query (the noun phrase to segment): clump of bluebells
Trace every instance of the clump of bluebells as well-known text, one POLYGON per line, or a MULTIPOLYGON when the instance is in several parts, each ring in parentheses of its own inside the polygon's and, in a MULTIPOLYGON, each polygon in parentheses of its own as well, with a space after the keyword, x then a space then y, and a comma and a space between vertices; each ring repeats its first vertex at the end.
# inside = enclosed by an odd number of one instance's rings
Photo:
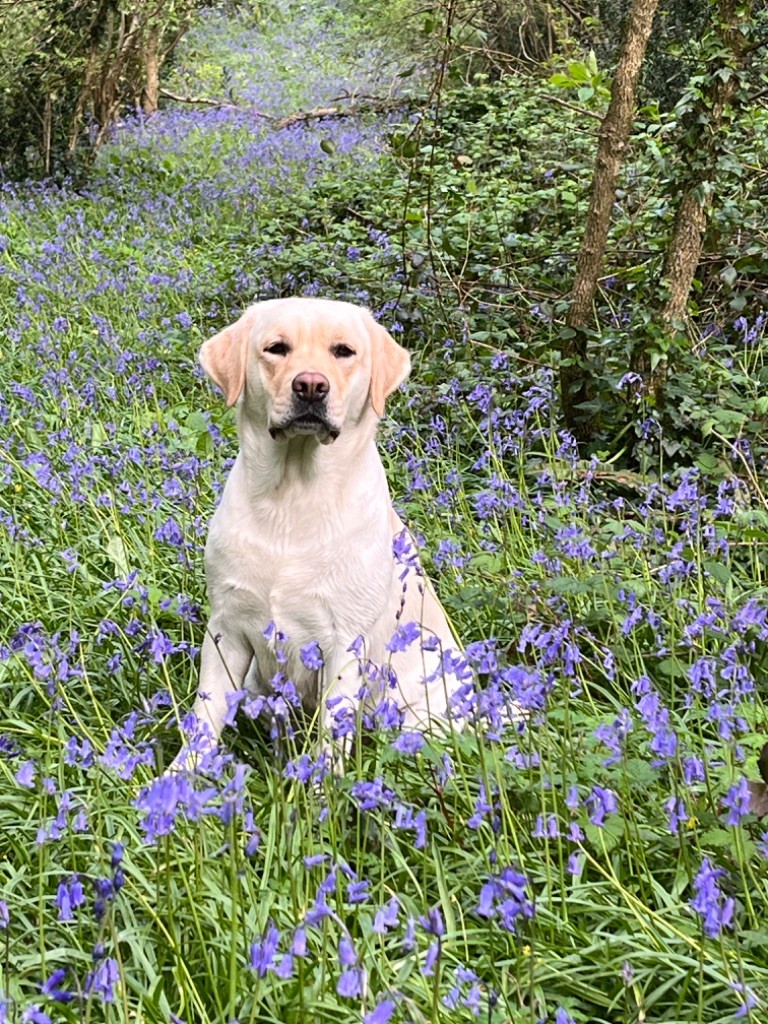
MULTIPOLYGON (((253 1020, 301 1007, 295 1019, 333 1015, 378 1024, 410 1020, 530 1020, 583 1024, 626 1002, 628 1014, 686 1021, 765 1018, 768 977, 764 905, 768 834, 753 805, 765 719, 762 695, 768 626, 761 541, 763 499, 749 474, 708 475, 699 468, 614 486, 597 460, 585 463, 558 424, 553 375, 541 369, 523 373, 506 353, 473 349, 467 313, 455 321, 456 335, 431 336, 416 312, 433 302, 434 281, 405 276, 397 238, 359 215, 328 239, 329 224, 295 223, 294 199, 307 188, 324 217, 351 167, 359 184, 383 165, 387 123, 343 118, 276 131, 250 112, 184 109, 126 123, 102 153, 96 178, 85 194, 68 186, 8 187, 2 191, 2 304, 11 348, 0 358, 0 420, 8 442, 0 466, 0 541, 10 573, 4 578, 0 674, 7 709, 0 730, 0 1022, 63 1020, 253 1020), (248 301, 292 291, 328 294, 336 273, 344 297, 371 304, 381 321, 424 352, 422 368, 380 437, 398 507, 422 542, 423 560, 465 644, 443 655, 441 669, 453 693, 444 732, 430 736, 403 725, 386 667, 368 664, 362 639, 350 648, 371 698, 359 710, 333 705, 333 738, 346 754, 321 744, 289 678, 279 671, 267 696, 233 691, 222 745, 189 715, 205 618, 201 559, 207 521, 234 455, 233 427, 192 362, 196 344, 248 301), (183 744, 197 770, 165 772, 183 744), (395 298, 411 287, 413 309, 395 298), (571 982, 571 969, 598 993, 571 982)), ((203 46, 235 54, 227 87, 265 112, 284 113, 299 96, 276 70, 294 51, 326 45, 328 24, 285 22, 268 60, 253 57, 271 38, 263 29, 236 32, 212 11, 204 18, 203 46)), ((335 94, 339 80, 327 61, 306 89, 318 102, 335 94)), ((414 622, 393 629, 389 652, 428 642, 414 622)), ((392 550, 404 573, 415 566, 416 551, 403 534, 392 550)), ((365 91, 386 74, 370 53, 365 76, 346 81, 365 91)), ((322 671, 322 648, 311 642, 300 653, 307 669, 322 671)), ((740 325, 751 352, 763 326, 740 325)), ((178 75, 191 90, 199 80, 188 68, 178 75)))

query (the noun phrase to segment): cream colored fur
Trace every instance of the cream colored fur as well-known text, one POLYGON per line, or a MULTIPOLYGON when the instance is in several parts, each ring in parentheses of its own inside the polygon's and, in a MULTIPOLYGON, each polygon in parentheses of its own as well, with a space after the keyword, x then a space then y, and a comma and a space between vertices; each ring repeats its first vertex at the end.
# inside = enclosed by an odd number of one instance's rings
MULTIPOLYGON (((287 637, 285 670, 310 708, 332 696, 354 704, 361 685, 359 661, 348 649, 359 636, 364 637, 366 658, 394 669, 399 685, 387 692, 404 708, 406 725, 425 728, 444 719, 448 696, 440 666, 442 649, 457 647, 445 614, 428 581, 412 570, 403 595, 402 567, 393 558, 393 538, 405 528, 392 509, 386 476, 373 439, 386 399, 408 375, 411 358, 364 309, 344 302, 293 297, 259 303, 201 347, 200 361, 231 404, 237 403, 240 450, 210 525, 205 555, 210 617, 203 646, 199 693, 193 712, 219 737, 227 711, 227 695, 244 686, 263 693, 278 669, 274 645, 263 636, 270 621, 287 637), (329 384, 322 423, 294 422, 294 382, 299 373, 321 375, 329 384), (390 654, 386 646, 399 623, 419 622, 429 651, 417 640, 405 652, 390 654), (321 677, 301 664, 300 648, 311 641, 318 641, 325 664, 321 677)), ((328 728, 331 714, 323 706, 322 720, 328 728)), ((368 700, 375 703, 383 694, 371 693, 368 700)))

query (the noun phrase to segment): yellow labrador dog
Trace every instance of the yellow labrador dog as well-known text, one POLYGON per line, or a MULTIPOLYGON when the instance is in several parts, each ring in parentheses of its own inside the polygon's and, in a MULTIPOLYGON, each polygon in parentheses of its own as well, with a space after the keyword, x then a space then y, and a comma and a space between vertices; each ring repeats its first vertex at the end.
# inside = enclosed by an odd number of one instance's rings
POLYGON ((410 373, 410 356, 364 309, 348 303, 312 298, 289 298, 262 302, 248 309, 237 322, 203 344, 200 354, 201 365, 223 392, 228 405, 237 404, 240 449, 210 526, 205 555, 207 584, 211 613, 203 646, 199 691, 193 712, 217 740, 228 712, 228 695, 244 688, 264 694, 278 669, 293 681, 306 707, 322 706, 322 719, 327 730, 340 705, 358 706, 362 682, 369 689, 363 696, 372 704, 387 696, 399 703, 405 725, 426 728, 445 717, 449 694, 442 669, 444 650, 457 647, 441 604, 418 567, 407 576, 394 551, 412 543, 391 505, 387 481, 375 444, 376 427, 388 397, 410 373), (319 646, 323 668, 308 668, 301 649, 314 641, 319 646), (373 685, 360 670, 362 658, 386 669, 373 685), (270 623, 285 636, 280 664, 270 623))

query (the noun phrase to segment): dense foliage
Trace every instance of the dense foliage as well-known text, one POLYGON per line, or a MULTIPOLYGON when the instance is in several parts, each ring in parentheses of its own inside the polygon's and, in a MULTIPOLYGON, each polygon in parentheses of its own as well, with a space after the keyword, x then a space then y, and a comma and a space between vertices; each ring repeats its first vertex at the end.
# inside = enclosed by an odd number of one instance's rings
POLYGON ((196 0, 76 0, 25 0, 24 4, 6 0, 0 3, 0 173, 4 179, 51 176, 59 179, 88 167, 96 148, 106 132, 125 111, 155 111, 159 103, 159 73, 188 26, 196 0))
MULTIPOLYGON (((6 186, 1 196, 0 532, 4 629, 0 643, 0 943, 3 947, 0 1021, 319 1021, 664 1022, 763 1021, 768 1003, 768 835, 749 805, 765 731, 766 560, 764 312, 758 296, 766 249, 760 206, 766 115, 757 110, 733 132, 734 162, 755 172, 724 179, 718 258, 706 262, 697 294, 699 341, 670 387, 665 418, 626 379, 633 342, 645 328, 668 217, 672 124, 648 105, 622 183, 599 317, 601 440, 583 453, 560 427, 552 366, 590 178, 595 118, 550 100, 567 86, 521 77, 452 83, 436 117, 412 105, 411 94, 429 74, 384 50, 362 13, 323 6, 282 11, 260 27, 232 12, 209 11, 180 51, 173 92, 224 96, 224 107, 179 106, 124 122, 100 152, 89 185, 6 186), (467 650, 445 669, 480 685, 456 711, 466 728, 440 740, 402 732, 382 707, 364 718, 345 774, 334 778, 307 730, 293 731, 282 693, 271 702, 272 727, 250 722, 247 698, 225 747, 200 776, 164 776, 195 688, 204 617, 201 543, 235 447, 234 424, 194 363, 198 344, 254 299, 294 293, 330 295, 368 304, 414 353, 414 376, 380 431, 395 503, 424 542, 424 559, 467 650), (345 90, 403 100, 389 111, 276 125, 267 119, 329 103, 345 90)), ((593 77, 592 113, 606 100, 599 70, 586 63, 552 73, 593 77)))

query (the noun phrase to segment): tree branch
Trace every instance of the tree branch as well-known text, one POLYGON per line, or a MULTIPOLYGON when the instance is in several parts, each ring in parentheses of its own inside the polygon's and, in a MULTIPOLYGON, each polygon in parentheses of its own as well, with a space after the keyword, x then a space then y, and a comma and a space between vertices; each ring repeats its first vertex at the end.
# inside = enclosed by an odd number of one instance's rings
POLYGON ((166 89, 160 89, 160 95, 176 102, 188 104, 199 104, 219 108, 243 111, 273 123, 279 130, 298 124, 313 121, 349 117, 368 112, 378 112, 403 106, 404 100, 388 100, 371 97, 364 103, 351 103, 345 108, 337 106, 320 107, 287 115, 281 118, 250 107, 243 107, 238 104, 201 96, 185 96, 174 93, 166 89))
POLYGON ((197 104, 220 108, 239 110, 247 110, 255 116, 266 120, 275 121, 279 120, 274 116, 253 108, 244 108, 235 103, 223 101, 207 97, 199 96, 186 96, 177 94, 165 89, 161 89, 159 94, 164 97, 180 103, 189 104, 197 104))

